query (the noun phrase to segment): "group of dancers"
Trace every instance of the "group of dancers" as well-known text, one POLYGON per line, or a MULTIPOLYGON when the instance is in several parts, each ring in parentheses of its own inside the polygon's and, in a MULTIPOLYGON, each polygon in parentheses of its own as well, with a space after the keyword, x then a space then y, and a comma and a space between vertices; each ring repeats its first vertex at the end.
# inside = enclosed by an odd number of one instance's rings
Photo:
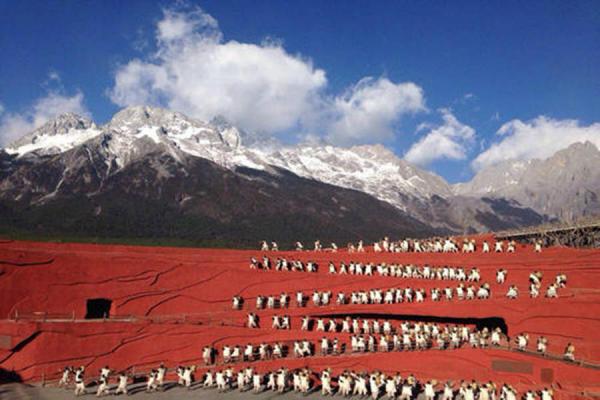
MULTIPOLYGON (((395 241, 390 240, 388 236, 382 239, 373 243, 373 252, 377 253, 386 252, 396 253, 403 252, 432 252, 455 253, 459 252, 466 253, 475 253, 477 249, 476 239, 463 238, 462 240, 453 237, 421 239, 403 239, 395 241)), ((493 252, 498 253, 506 252, 511 253, 516 252, 517 244, 515 240, 496 240, 493 244, 493 252)), ((320 240, 315 240, 313 244, 312 250, 316 252, 326 251, 337 252, 338 248, 337 244, 332 242, 329 247, 324 248, 320 240)), ((349 253, 359 253, 366 252, 365 246, 363 240, 359 240, 356 244, 348 242, 347 249, 349 253)), ((280 251, 278 242, 272 241, 270 246, 266 240, 262 240, 259 247, 261 251, 280 251)), ((488 241, 484 240, 481 245, 481 253, 492 253, 492 247, 488 241)), ((543 245, 542 240, 534 240, 533 244, 535 252, 541 252, 543 245)), ((304 251, 305 247, 302 242, 296 241, 292 247, 297 251, 304 251)))
MULTIPOLYGON (((517 389, 506 383, 499 385, 491 381, 487 382, 467 381, 439 383, 435 380, 419 381, 412 373, 404 378, 397 372, 343 370, 336 376, 330 368, 317 371, 306 367, 289 370, 283 367, 274 370, 261 372, 250 366, 235 371, 233 367, 214 370, 209 369, 196 381, 196 366, 178 366, 175 370, 178 386, 191 390, 204 389, 217 389, 220 393, 230 391, 261 393, 266 391, 281 394, 291 391, 303 394, 318 392, 323 396, 332 396, 338 394, 344 397, 359 396, 370 397, 374 400, 384 397, 390 400, 412 400, 421 395, 427 400, 452 400, 456 399, 471 400, 516 400, 520 397, 517 389)), ((100 370, 100 377, 94 387, 96 396, 115 395, 126 395, 131 393, 130 389, 136 376, 124 370, 116 374, 116 384, 111 385, 109 381, 115 373, 107 366, 100 370)), ((152 370, 146 375, 145 389, 148 393, 167 390, 167 368, 162 364, 157 368, 152 370)), ((70 378, 74 374, 75 392, 77 396, 86 394, 86 386, 83 380, 84 367, 77 368, 65 367, 58 386, 69 387, 71 383, 70 378)), ((537 390, 527 390, 521 395, 524 400, 551 400, 555 397, 552 388, 545 387, 537 390)))

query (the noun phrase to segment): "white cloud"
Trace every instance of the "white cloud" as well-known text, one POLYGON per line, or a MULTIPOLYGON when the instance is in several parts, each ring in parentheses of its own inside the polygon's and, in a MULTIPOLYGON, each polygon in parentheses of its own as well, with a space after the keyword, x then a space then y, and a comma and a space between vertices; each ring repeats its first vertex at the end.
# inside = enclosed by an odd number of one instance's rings
POLYGON ((412 145, 403 158, 414 164, 425 166, 436 160, 440 159, 461 160, 466 158, 466 152, 475 140, 475 130, 471 127, 460 122, 452 113, 449 109, 439 109, 440 113, 442 114, 443 124, 432 128, 429 132, 418 141, 412 145))
POLYGON ((59 73, 57 71, 51 70, 48 74, 48 81, 51 82, 56 82, 61 83, 62 81, 62 80, 59 73))
POLYGON ((167 43, 180 40, 199 39, 203 39, 207 37, 212 37, 212 39, 221 40, 221 34, 218 28, 218 22, 210 15, 204 12, 197 7, 189 12, 179 12, 173 9, 163 9, 163 19, 157 23, 157 40, 162 43, 167 43))
POLYGON ((315 134, 340 144, 390 139, 394 125, 402 114, 424 109, 422 89, 412 83, 394 83, 385 78, 362 80, 340 96, 326 94, 327 80, 325 71, 313 66, 311 60, 286 52, 281 41, 269 37, 258 44, 225 41, 215 19, 198 8, 185 11, 166 8, 156 30, 156 51, 145 59, 133 59, 116 70, 114 86, 109 91, 110 98, 117 105, 124 106, 144 104, 161 106, 177 110, 199 119, 208 120, 219 114, 245 130, 270 135, 293 131, 303 136, 315 134))
POLYGON ((335 98, 332 106, 333 118, 330 122, 327 131, 327 139, 334 144, 349 144, 369 142, 378 142, 390 140, 394 135, 394 125, 403 114, 425 110, 423 90, 413 83, 404 83, 396 84, 385 78, 374 79, 370 78, 364 78, 342 95, 335 98))
POLYGON ((312 66, 310 61, 287 53, 281 46, 273 42, 263 43, 259 45, 240 43, 235 41, 223 42, 217 23, 211 16, 197 9, 187 13, 166 10, 157 28, 157 50, 149 60, 135 59, 117 69, 114 86, 109 93, 112 101, 121 106, 140 104, 160 105, 175 109, 204 120, 220 115, 247 130, 270 133, 286 130, 299 124, 306 115, 314 113, 318 102, 318 93, 326 84, 325 72, 312 66))
POLYGON ((530 121, 526 122, 517 119, 508 122, 501 126, 497 133, 502 139, 498 142, 493 144, 474 159, 471 166, 476 170, 510 159, 526 160, 536 158, 544 159, 549 157, 557 151, 567 147, 573 143, 590 141, 600 148, 600 123, 595 123, 584 127, 576 120, 556 120, 542 115, 530 121))
POLYGON ((5 112, 0 114, 0 146, 4 146, 24 135, 39 127, 49 120, 63 113, 72 112, 84 116, 89 116, 90 114, 84 104, 84 97, 82 93, 78 92, 72 96, 64 95, 58 92, 49 92, 44 96, 39 98, 27 109, 20 113, 5 112))

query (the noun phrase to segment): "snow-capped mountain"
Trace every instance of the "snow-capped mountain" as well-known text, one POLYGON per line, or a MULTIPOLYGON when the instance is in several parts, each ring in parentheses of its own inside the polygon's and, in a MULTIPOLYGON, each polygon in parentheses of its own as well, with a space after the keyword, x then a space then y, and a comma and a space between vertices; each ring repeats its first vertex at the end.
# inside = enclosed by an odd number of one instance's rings
POLYGON ((444 197, 452 195, 451 187, 439 176, 412 166, 381 145, 369 145, 344 148, 303 144, 298 146, 286 147, 251 136, 232 126, 222 119, 216 119, 208 123, 192 119, 180 113, 152 107, 130 107, 119 112, 105 125, 98 127, 87 119, 68 114, 49 122, 32 133, 10 144, 6 149, 7 153, 22 156, 29 153, 48 155, 61 153, 92 139, 100 140, 110 160, 122 167, 132 160, 144 156, 144 142, 150 141, 156 144, 162 144, 169 150, 177 149, 189 154, 210 160, 228 169, 239 167, 267 170, 274 166, 288 170, 300 176, 339 186, 366 192, 401 209, 405 208, 403 197, 410 196, 426 199, 435 194, 444 197))
POLYGON ((144 156, 146 152, 154 149, 149 143, 162 146, 172 152, 177 149, 196 156, 208 159, 226 167, 251 163, 244 159, 244 150, 240 148, 240 133, 235 127, 215 126, 189 118, 183 114, 158 108, 142 107, 130 107, 119 112, 106 124, 99 127, 87 119, 71 114, 62 115, 39 128, 35 131, 8 145, 5 152, 21 157, 27 154, 42 155, 50 155, 62 153, 89 141, 99 141, 106 153, 107 162, 115 162, 120 169, 132 161, 144 156))
POLYGON ((357 190, 368 193, 401 209, 406 210, 406 196, 410 196, 425 200, 434 195, 445 197, 452 195, 451 188, 441 177, 412 166, 381 145, 367 145, 344 148, 325 146, 302 145, 291 148, 284 148, 269 155, 269 161, 273 164, 289 170, 301 176, 340 186, 357 190))
POLYGON ((22 155, 33 152, 37 154, 44 155, 57 154, 66 151, 91 139, 102 133, 90 119, 71 113, 67 113, 59 116, 10 144, 5 150, 8 154, 15 154, 22 155))
MULTIPOLYGON (((359 146, 344 148, 318 144, 287 146, 241 131, 221 118, 203 122, 169 110, 141 106, 127 108, 119 112, 105 125, 96 125, 87 119, 70 114, 61 116, 9 145, 1 159, 3 167, 0 171, 0 199, 13 203, 43 206, 75 196, 85 196, 86 200, 95 202, 109 191, 116 196, 133 188, 147 200, 170 193, 173 197, 163 200, 179 210, 192 208, 205 217, 231 219, 220 198, 229 187, 222 179, 236 179, 238 186, 247 188, 227 195, 245 199, 246 208, 238 212, 261 212, 257 208, 258 196, 266 195, 287 198, 306 198, 304 205, 309 209, 322 212, 337 220, 350 221, 346 210, 355 209, 356 205, 342 204, 337 196, 319 200, 302 191, 310 187, 314 193, 335 193, 335 188, 342 193, 366 193, 371 200, 360 200, 370 216, 396 215, 395 221, 410 221, 407 226, 413 226, 412 232, 457 232, 502 229, 542 221, 539 215, 512 202, 474 198, 460 200, 443 178, 413 166, 380 145, 359 146), (384 204, 391 205, 394 212, 384 211, 384 204), (207 199, 203 193, 214 193, 215 199, 207 199), (331 198, 341 213, 332 210, 331 198), (201 163, 209 175, 198 169, 201 163), (217 188, 205 187, 211 181, 217 188), (279 192, 269 194, 275 186, 279 192)), ((106 212, 107 205, 101 202, 93 212, 106 212)), ((365 217, 357 210, 351 218, 356 221, 365 217)), ((380 219, 379 228, 391 222, 380 219)))
POLYGON ((137 107, 124 110, 103 126, 81 125, 81 131, 74 132, 70 122, 56 131, 73 133, 73 137, 60 139, 60 147, 50 140, 58 123, 54 121, 23 140, 11 144, 6 151, 0 149, 0 230, 72 237, 134 238, 207 245, 241 245, 254 247, 259 239, 276 239, 284 243, 320 237, 323 241, 334 240, 341 243, 360 239, 375 240, 384 232, 397 236, 419 236, 435 234, 434 229, 390 205, 364 193, 297 176, 289 171, 265 163, 264 154, 241 145, 245 134, 222 122, 215 125, 199 122, 165 110, 137 107), (46 139, 48 146, 31 146, 38 136, 46 139), (89 135, 88 141, 81 143, 79 137, 89 135))
POLYGON ((600 215, 600 151, 592 142, 575 143, 544 160, 536 159, 525 161, 509 160, 482 170, 469 182, 453 186, 455 194, 476 197, 510 198, 541 213, 569 221, 588 215, 600 215))

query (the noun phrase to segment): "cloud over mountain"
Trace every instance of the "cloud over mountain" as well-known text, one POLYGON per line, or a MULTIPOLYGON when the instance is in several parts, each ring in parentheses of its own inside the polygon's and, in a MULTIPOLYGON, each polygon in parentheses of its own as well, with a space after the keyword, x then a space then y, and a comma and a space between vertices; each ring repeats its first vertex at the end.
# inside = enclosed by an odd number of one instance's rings
POLYGON ((272 40, 257 44, 225 40, 216 20, 199 8, 186 9, 164 9, 162 18, 157 24, 155 36, 156 50, 144 59, 133 59, 116 70, 114 86, 108 91, 112 101, 121 106, 145 104, 163 106, 181 111, 200 119, 208 120, 220 114, 243 129, 268 135, 272 135, 292 130, 323 137, 336 144, 372 143, 393 138, 395 126, 402 115, 425 109, 423 90, 414 83, 395 83, 386 78, 365 78, 338 95, 328 93, 326 71, 314 66, 311 60, 301 55, 288 53, 281 43, 272 40))
POLYGON ((475 138, 475 130, 471 127, 460 122, 452 113, 450 109, 441 109, 440 111, 443 120, 443 124, 432 127, 429 132, 418 141, 412 145, 405 155, 406 160, 415 164, 424 166, 436 160, 440 159, 461 160, 466 158, 467 149, 473 142, 475 138))
POLYGON ((35 100, 31 106, 21 112, 1 112, 3 108, 0 108, 0 146, 6 145, 12 141, 37 128, 58 115, 65 113, 70 112, 85 116, 91 116, 84 103, 84 95, 79 91, 72 95, 65 94, 60 91, 48 91, 45 95, 35 100))
POLYGON ((559 150, 563 149, 574 143, 590 141, 600 148, 600 123, 594 123, 590 125, 581 125, 579 121, 571 119, 559 120, 544 116, 540 116, 530 121, 524 122, 518 119, 513 120, 503 124, 497 132, 500 140, 481 153, 473 160, 472 165, 475 170, 480 170, 485 167, 507 160, 527 160, 536 158, 545 159, 549 157, 559 150))

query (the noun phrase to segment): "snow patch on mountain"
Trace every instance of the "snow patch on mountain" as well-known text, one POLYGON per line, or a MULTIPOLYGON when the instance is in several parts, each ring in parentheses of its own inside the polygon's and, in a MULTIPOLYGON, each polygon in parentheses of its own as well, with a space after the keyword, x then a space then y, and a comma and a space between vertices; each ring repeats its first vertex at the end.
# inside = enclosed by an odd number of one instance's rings
POLYGON ((45 155, 62 153, 87 141, 101 134, 103 132, 99 129, 90 129, 92 128, 81 131, 76 129, 72 129, 65 134, 53 135, 49 135, 41 134, 37 136, 35 140, 17 147, 8 146, 5 150, 8 154, 24 154, 32 152, 38 152, 45 155))
POLYGON ((433 195, 447 196, 451 194, 450 186, 441 178, 412 166, 381 145, 369 145, 344 148, 329 146, 316 146, 307 145, 281 149, 269 155, 269 161, 276 166, 289 170, 298 175, 334 185, 353 189, 368 193, 379 199, 390 203, 404 210, 405 196, 410 195, 425 199, 433 195))

